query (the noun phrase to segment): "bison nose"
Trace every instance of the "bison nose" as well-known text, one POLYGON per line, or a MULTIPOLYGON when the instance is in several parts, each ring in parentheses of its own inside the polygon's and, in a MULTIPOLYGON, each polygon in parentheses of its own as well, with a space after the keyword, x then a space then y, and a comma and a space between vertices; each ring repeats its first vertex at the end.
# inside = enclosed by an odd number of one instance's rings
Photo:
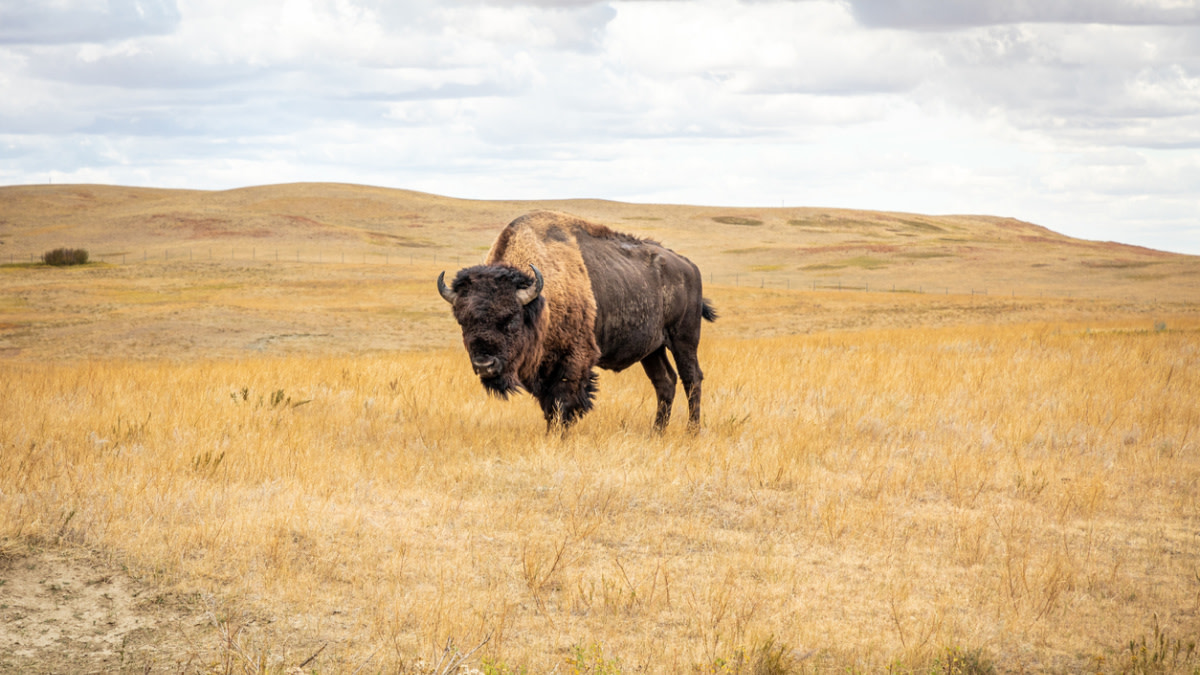
POLYGON ((488 356, 489 357, 472 357, 471 362, 475 373, 479 375, 487 377, 494 376, 499 371, 497 358, 488 356))

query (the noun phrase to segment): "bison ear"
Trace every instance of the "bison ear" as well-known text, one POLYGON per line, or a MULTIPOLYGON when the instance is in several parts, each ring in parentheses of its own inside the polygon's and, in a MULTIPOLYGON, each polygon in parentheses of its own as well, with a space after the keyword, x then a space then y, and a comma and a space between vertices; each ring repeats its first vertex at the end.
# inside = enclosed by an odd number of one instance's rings
POLYGON ((528 287, 518 290, 516 296, 519 302, 523 305, 527 305, 539 296, 544 286, 544 281, 540 272, 532 263, 530 266, 534 274, 535 280, 534 284, 528 287))
POLYGON ((454 304, 457 298, 457 294, 445 285, 444 280, 445 271, 442 271, 437 280, 438 290, 442 298, 452 305, 454 304))

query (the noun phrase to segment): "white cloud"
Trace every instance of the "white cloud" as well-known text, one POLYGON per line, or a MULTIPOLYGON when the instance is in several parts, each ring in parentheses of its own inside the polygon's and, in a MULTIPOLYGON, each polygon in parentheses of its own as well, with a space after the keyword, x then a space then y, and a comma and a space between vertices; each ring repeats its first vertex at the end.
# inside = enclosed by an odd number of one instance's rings
POLYGON ((53 44, 87 42, 101 42, 168 33, 178 27, 180 16, 173 0, 40 0, 36 2, 25 0, 0 0, 0 44, 53 44))
POLYGON ((46 179, 215 188, 295 180, 335 180, 399 186, 478 198, 586 197, 740 205, 804 204, 934 212, 981 212, 1020 217, 1068 232, 1200 252, 1194 233, 1200 201, 1200 30, 1195 3, 1141 0, 1050 0, 1044 3, 966 3, 929 0, 679 1, 392 0, 144 0, 56 0, 36 6, 0 0, 0 182, 41 182, 46 179))
POLYGON ((841 4, 822 2, 777 3, 746 5, 730 2, 692 3, 684 13, 674 4, 626 5, 610 30, 609 46, 613 55, 628 70, 659 79, 697 76, 727 83, 733 90, 754 93, 813 93, 846 94, 911 90, 929 68, 937 66, 934 54, 902 34, 888 31, 864 33, 841 4))
POLYGON ((956 0, 848 0, 856 16, 866 25, 924 29, 949 29, 974 26, 1026 23, 1053 23, 1143 25, 1151 24, 1166 25, 1200 24, 1200 7, 1189 0, 1039 0, 1028 2, 964 2, 956 0))

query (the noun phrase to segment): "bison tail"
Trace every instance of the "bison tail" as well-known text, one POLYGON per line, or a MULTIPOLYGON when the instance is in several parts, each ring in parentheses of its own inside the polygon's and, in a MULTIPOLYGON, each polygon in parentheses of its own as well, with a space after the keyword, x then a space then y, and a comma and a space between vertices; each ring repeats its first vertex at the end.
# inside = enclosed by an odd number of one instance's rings
POLYGON ((703 298, 702 301, 702 319, 712 322, 716 320, 718 316, 717 312, 712 306, 707 298, 703 298))

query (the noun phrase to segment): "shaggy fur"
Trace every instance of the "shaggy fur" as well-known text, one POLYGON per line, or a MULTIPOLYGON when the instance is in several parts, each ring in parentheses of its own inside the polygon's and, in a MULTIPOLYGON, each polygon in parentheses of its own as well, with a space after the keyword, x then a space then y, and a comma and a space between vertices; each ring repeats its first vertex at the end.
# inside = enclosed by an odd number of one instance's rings
POLYGON ((701 275, 693 263, 655 242, 623 234, 566 214, 536 211, 513 221, 499 234, 483 265, 460 270, 451 286, 454 316, 462 328, 464 344, 486 390, 502 397, 522 387, 538 399, 548 425, 567 427, 592 408, 596 385, 595 366, 618 371, 640 362, 655 388, 658 406, 654 425, 661 430, 669 419, 678 377, 666 355, 671 351, 689 401, 689 426, 699 425, 702 374, 696 356, 702 319, 713 321, 717 315, 701 294, 701 275), (531 265, 543 274, 544 286, 538 298, 523 307, 516 299, 517 291, 534 285, 531 265))
POLYGON ((452 310, 456 319, 463 327, 464 345, 470 355, 485 355, 498 359, 499 375, 481 376, 481 382, 487 391, 502 398, 517 390, 530 388, 523 383, 535 381, 542 355, 541 342, 545 327, 544 315, 545 299, 542 295, 524 306, 515 299, 517 291, 531 286, 534 280, 515 268, 503 265, 469 267, 459 272, 451 287, 459 299, 452 310))

